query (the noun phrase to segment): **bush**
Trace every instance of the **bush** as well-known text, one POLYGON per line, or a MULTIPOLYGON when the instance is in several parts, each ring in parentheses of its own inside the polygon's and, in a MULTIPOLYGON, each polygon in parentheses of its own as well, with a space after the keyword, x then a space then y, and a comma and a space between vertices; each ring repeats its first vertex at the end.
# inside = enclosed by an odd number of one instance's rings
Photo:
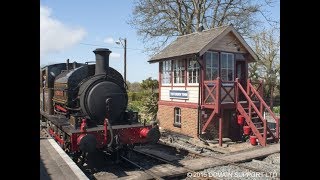
POLYGON ((274 113, 280 114, 280 106, 274 106, 272 110, 274 113))
POLYGON ((158 109, 158 93, 149 93, 143 100, 143 101, 140 113, 142 119, 147 121, 148 122, 155 119, 158 109))
POLYGON ((143 102, 141 101, 132 101, 128 103, 128 108, 126 108, 134 111, 139 111, 137 112, 141 111, 142 105, 143 107, 143 102))
POLYGON ((145 95, 145 93, 143 92, 128 92, 128 98, 129 102, 134 101, 141 101, 141 100, 145 95))

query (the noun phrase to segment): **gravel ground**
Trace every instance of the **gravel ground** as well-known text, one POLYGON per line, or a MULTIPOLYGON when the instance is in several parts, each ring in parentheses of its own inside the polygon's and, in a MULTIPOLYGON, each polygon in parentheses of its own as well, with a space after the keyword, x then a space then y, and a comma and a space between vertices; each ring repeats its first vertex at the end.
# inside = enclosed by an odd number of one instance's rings
POLYGON ((261 172, 257 172, 253 171, 240 167, 232 165, 229 165, 225 166, 220 166, 212 168, 207 169, 203 171, 197 172, 200 176, 197 177, 212 177, 223 180, 246 179, 244 180, 255 180, 259 179, 263 180, 267 180, 276 179, 271 177, 273 177, 272 174, 265 174, 261 172))
POLYGON ((211 177, 219 179, 228 180, 240 179, 253 180, 259 179, 260 180, 279 179, 280 177, 280 153, 277 153, 270 155, 261 161, 255 160, 248 162, 239 164, 241 165, 258 169, 260 169, 264 172, 258 171, 260 172, 250 170, 245 168, 246 167, 241 167, 233 165, 218 166, 213 168, 210 168, 191 174, 189 178, 188 177, 185 179, 200 178, 210 178, 211 177))
MULTIPOLYGON (((222 153, 205 148, 197 146, 191 143, 187 140, 185 140, 181 138, 175 137, 174 140, 173 145, 179 145, 185 149, 187 150, 194 151, 200 154, 207 156, 214 156, 222 154, 222 153)), ((161 137, 162 140, 170 145, 171 144, 169 140, 169 138, 170 136, 167 136, 165 135, 161 137)))
POLYGON ((249 141, 245 142, 233 142, 228 138, 223 138, 224 143, 223 143, 222 147, 219 146, 218 141, 218 140, 209 141, 208 142, 207 146, 206 144, 197 139, 184 137, 179 137, 178 135, 163 131, 161 135, 161 140, 169 144, 171 144, 170 142, 170 138, 174 138, 172 144, 175 145, 180 145, 184 147, 185 149, 195 151, 200 154, 202 154, 206 156, 214 156, 218 155, 231 153, 235 153, 239 151, 245 151, 251 149, 259 148, 261 146, 252 146, 249 141))
POLYGON ((89 176, 91 180, 104 180, 113 179, 117 179, 120 177, 126 177, 126 176, 134 174, 135 171, 140 171, 137 169, 135 169, 131 166, 132 167, 128 167, 131 165, 128 164, 122 163, 118 165, 113 165, 105 168, 104 171, 100 171, 89 176))
POLYGON ((50 136, 45 129, 41 129, 40 127, 40 138, 50 138, 50 136))
POLYGON ((277 165, 280 165, 280 153, 277 153, 273 154, 265 158, 263 161, 266 162, 277 165))
POLYGON ((188 142, 184 141, 178 139, 174 142, 182 146, 186 149, 188 150, 189 149, 194 151, 200 154, 207 156, 213 156, 220 155, 221 153, 213 151, 209 149, 203 148, 192 144, 188 142))
POLYGON ((135 149, 138 150, 141 148, 146 150, 150 149, 158 151, 164 154, 166 154, 177 157, 178 158, 181 160, 183 159, 186 160, 198 158, 200 157, 196 157, 192 155, 194 154, 190 154, 186 151, 182 150, 178 150, 174 147, 172 147, 160 144, 154 144, 152 145, 142 145, 141 147, 137 146, 136 145, 135 149))
POLYGON ((247 142, 236 143, 228 145, 228 147, 224 148, 227 150, 232 153, 233 152, 244 151, 254 149, 260 146, 252 146, 249 141, 245 141, 247 142))
POLYGON ((277 165, 273 164, 263 161, 250 161, 252 162, 242 163, 242 165, 243 165, 254 168, 259 169, 260 169, 265 172, 270 172, 275 174, 280 177, 280 165, 277 165))

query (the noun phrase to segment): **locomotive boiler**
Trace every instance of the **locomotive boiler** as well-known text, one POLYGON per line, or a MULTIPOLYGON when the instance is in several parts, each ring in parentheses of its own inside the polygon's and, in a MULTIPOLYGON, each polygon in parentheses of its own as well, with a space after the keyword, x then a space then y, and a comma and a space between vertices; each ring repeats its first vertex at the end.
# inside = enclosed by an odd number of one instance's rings
POLYGON ((97 150, 103 150, 111 153, 130 148, 137 144, 154 143, 158 141, 160 137, 159 127, 154 123, 152 124, 140 123, 138 113, 127 109, 128 101, 126 84, 119 72, 109 66, 109 56, 111 52, 109 49, 99 48, 93 51, 95 55, 95 64, 89 62, 85 63, 70 62, 54 64, 43 67, 40 71, 40 118, 49 133, 59 144, 65 151, 76 154, 87 152, 93 152, 97 150))

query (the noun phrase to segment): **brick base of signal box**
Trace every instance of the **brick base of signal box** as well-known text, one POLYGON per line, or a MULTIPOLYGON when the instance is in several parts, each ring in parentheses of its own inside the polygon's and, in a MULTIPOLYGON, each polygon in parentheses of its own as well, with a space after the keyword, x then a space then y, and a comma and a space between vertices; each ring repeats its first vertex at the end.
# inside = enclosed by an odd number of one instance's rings
POLYGON ((161 129, 167 130, 176 133, 186 135, 192 137, 197 138, 197 127, 198 109, 178 107, 181 109, 181 126, 179 127, 175 127, 174 124, 174 110, 175 106, 159 105, 158 108, 157 118, 158 118, 161 129))

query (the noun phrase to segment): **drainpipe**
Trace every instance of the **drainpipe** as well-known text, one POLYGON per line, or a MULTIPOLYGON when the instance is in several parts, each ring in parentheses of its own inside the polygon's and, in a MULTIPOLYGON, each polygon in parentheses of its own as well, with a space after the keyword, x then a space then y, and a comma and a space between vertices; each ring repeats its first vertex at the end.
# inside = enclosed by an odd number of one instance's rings
POLYGON ((202 82, 202 71, 200 71, 204 69, 203 68, 202 64, 199 62, 200 58, 198 53, 196 56, 196 59, 198 63, 200 68, 199 71, 199 80, 198 97, 198 119, 197 126, 198 132, 197 134, 199 139, 204 142, 204 143, 208 145, 207 141, 202 138, 201 135, 202 131, 201 133, 201 103, 200 94, 201 96, 200 90, 201 92, 200 81, 202 84, 201 80, 202 82))

